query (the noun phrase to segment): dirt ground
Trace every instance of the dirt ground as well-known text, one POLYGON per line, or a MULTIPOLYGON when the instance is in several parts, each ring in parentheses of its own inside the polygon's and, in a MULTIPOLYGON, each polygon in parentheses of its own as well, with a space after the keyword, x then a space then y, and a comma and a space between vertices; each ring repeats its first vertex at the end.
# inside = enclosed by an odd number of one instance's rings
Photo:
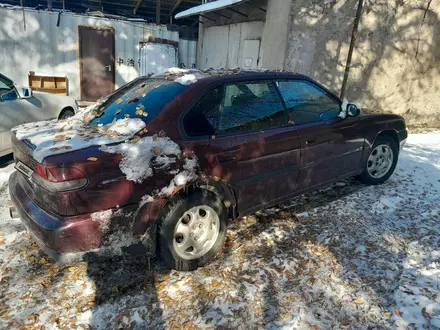
POLYGON ((365 186, 351 179, 239 220, 231 226, 223 253, 210 265, 193 272, 167 271, 159 260, 154 262, 152 270, 148 272, 147 259, 121 256, 103 258, 70 265, 55 265, 39 249, 31 235, 26 232, 19 220, 9 220, 7 179, 13 169, 11 165, 2 164, 0 175, 0 329, 117 329, 173 328, 306 329, 345 328, 349 329, 384 328, 413 329, 440 329, 440 174, 440 132, 411 135, 394 174, 388 182, 380 186, 365 186))

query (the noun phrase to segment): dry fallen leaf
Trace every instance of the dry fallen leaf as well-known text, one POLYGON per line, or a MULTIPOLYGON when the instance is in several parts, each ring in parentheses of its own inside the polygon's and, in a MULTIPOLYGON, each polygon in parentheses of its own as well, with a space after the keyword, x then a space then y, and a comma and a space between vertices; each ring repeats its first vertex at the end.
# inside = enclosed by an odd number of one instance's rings
POLYGON ((356 299, 352 301, 354 304, 360 305, 364 304, 364 301, 361 299, 356 299))
POLYGON ((134 144, 137 143, 141 138, 139 136, 136 136, 129 142, 134 144))
POLYGON ((144 111, 142 114, 145 118, 146 117, 148 116, 148 113, 144 111))
POLYGON ((215 279, 211 281, 211 284, 215 287, 217 287, 221 285, 221 282, 217 280, 215 280, 215 279))
POLYGON ((396 315, 400 317, 402 316, 402 314, 398 308, 396 307, 395 306, 395 310, 394 310, 396 315))
POLYGON ((158 136, 156 133, 155 135, 153 135, 152 139, 154 140, 152 141, 157 141, 159 137, 158 136))
POLYGON ((120 104, 124 101, 120 98, 116 100, 115 102, 116 104, 120 104))
POLYGON ((86 159, 89 161, 96 161, 99 159, 96 157, 90 157, 86 159))
POLYGON ((0 245, 3 245, 5 242, 5 240, 1 239, 0 240, 0 245))

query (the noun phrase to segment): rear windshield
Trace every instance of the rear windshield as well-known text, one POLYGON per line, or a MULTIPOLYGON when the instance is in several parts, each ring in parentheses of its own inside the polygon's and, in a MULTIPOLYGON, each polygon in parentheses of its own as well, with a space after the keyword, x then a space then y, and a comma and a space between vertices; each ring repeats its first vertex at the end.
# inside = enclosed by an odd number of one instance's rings
POLYGON ((93 119, 90 125, 95 126, 100 124, 105 125, 117 120, 125 118, 140 118, 147 123, 153 118, 171 101, 189 87, 170 80, 158 79, 148 79, 140 78, 122 87, 114 93, 109 96, 98 110, 101 115, 93 119))

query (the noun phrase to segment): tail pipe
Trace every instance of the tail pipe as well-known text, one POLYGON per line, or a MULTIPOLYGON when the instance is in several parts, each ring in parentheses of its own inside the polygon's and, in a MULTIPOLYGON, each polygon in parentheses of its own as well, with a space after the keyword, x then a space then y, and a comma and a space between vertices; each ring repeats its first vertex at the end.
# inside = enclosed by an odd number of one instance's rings
POLYGON ((12 219, 19 218, 19 215, 16 209, 16 207, 10 207, 9 211, 10 215, 10 216, 12 219))

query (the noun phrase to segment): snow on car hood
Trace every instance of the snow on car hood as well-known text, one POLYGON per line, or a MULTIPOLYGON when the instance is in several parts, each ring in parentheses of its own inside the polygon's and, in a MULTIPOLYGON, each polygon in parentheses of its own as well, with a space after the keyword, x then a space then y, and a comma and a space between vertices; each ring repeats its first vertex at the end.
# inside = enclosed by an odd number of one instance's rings
POLYGON ((90 126, 90 121, 96 116, 95 111, 101 103, 98 103, 79 112, 74 116, 66 120, 58 120, 44 121, 19 125, 12 129, 18 140, 27 140, 34 145, 33 155, 34 159, 41 163, 44 158, 52 155, 66 153, 64 152, 79 150, 96 145, 100 146, 125 141, 133 137, 136 133, 145 128, 145 122, 138 118, 124 118, 104 126, 90 126))

